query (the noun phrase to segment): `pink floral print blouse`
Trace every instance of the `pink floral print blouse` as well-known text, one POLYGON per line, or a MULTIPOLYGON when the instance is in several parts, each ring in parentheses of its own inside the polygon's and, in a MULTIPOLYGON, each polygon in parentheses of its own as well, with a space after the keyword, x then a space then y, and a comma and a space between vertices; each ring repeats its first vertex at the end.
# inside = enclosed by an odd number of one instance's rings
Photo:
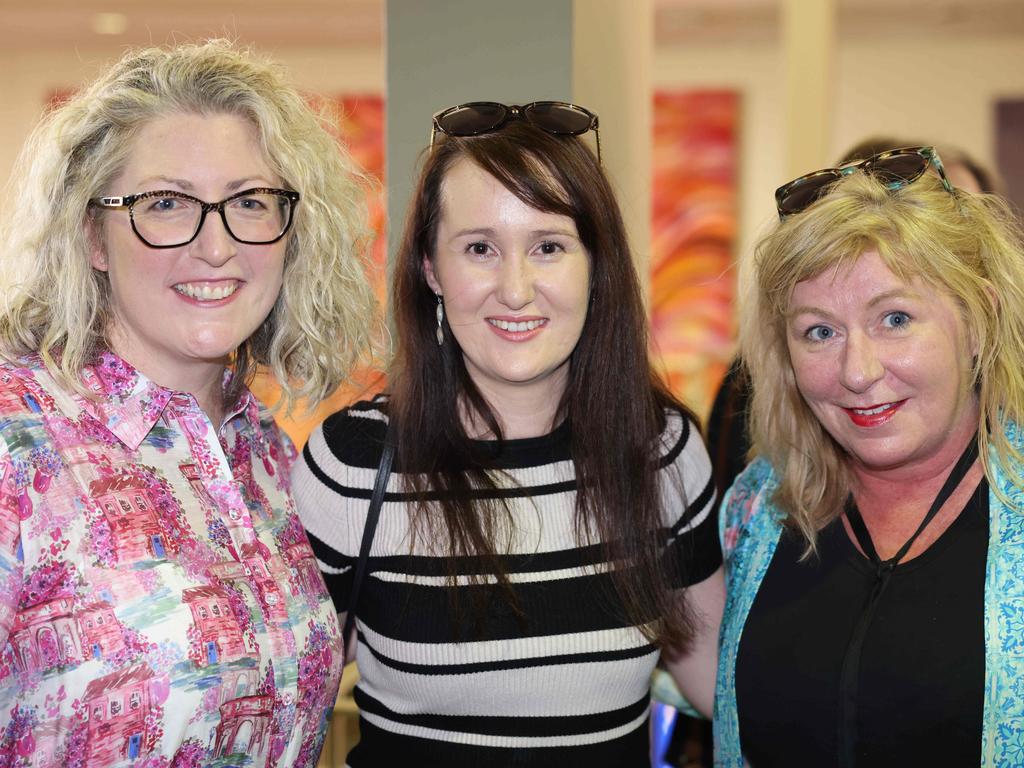
POLYGON ((36 357, 0 366, 0 766, 130 766, 137 768, 209 766, 315 766, 340 681, 342 654, 337 617, 290 497, 288 477, 296 451, 269 419, 261 421, 257 400, 246 390, 217 431, 192 396, 161 388, 109 352, 81 375, 95 400, 60 389, 36 357))

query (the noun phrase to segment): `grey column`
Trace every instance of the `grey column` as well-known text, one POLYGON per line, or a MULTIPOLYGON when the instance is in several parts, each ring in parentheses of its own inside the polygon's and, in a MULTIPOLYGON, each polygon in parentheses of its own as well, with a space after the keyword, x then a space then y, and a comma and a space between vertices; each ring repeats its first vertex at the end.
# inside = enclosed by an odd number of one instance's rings
POLYGON ((484 100, 513 103, 547 99, 572 101, 573 73, 573 0, 386 0, 386 117, 387 199, 389 223, 389 254, 394 255, 401 234, 407 205, 416 177, 420 155, 429 142, 432 113, 442 108, 469 101, 484 100))

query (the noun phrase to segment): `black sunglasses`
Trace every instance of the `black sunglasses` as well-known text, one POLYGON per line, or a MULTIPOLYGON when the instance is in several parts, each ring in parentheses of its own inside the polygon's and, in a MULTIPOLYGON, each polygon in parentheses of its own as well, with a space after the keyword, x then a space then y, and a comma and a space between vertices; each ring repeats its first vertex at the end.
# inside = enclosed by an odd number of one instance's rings
POLYGON ((862 170, 879 179, 890 190, 899 189, 912 183, 921 177, 930 165, 934 166, 945 189, 951 194, 955 194, 954 188, 947 178, 938 152, 931 146, 894 149, 880 153, 867 159, 838 168, 823 169, 800 177, 778 188, 774 194, 780 219, 802 211, 828 193, 834 183, 858 170, 862 170))
POLYGON ((599 124, 597 115, 582 107, 570 103, 557 101, 539 101, 521 105, 506 105, 495 102, 471 102, 441 110, 434 115, 430 146, 433 146, 437 132, 459 137, 475 136, 499 130, 508 123, 515 120, 523 120, 550 134, 578 136, 591 130, 595 132, 598 162, 601 158, 599 124))

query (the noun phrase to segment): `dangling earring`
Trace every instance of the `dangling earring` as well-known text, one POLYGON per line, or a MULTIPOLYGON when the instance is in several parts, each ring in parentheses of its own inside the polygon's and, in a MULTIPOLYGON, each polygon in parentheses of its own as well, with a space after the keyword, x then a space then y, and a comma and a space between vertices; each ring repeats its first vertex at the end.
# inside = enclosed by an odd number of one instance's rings
POLYGON ((442 347, 444 340, 443 324, 444 316, 443 297, 439 294, 437 294, 437 302, 436 315, 437 323, 436 336, 438 345, 442 347))

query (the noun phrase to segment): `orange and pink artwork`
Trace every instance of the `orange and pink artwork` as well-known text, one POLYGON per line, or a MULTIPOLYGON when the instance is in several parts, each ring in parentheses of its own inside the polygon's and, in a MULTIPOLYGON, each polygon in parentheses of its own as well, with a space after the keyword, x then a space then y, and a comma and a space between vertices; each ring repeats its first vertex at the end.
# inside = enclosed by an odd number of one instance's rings
POLYGON ((739 96, 735 91, 715 90, 656 92, 653 111, 652 224, 650 287, 652 349, 673 391, 702 417, 707 415, 718 385, 733 355, 735 274, 733 266, 737 227, 736 198, 738 155, 739 96))

